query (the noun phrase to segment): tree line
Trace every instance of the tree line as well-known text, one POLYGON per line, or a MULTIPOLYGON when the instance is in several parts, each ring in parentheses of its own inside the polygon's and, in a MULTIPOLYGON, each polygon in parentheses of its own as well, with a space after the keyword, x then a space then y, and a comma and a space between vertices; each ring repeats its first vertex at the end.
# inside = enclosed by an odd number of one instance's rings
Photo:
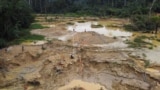
POLYGON ((31 9, 25 0, 0 0, 0 48, 1 48, 5 46, 7 46, 7 42, 9 42, 15 39, 21 37, 19 36, 23 36, 24 32, 23 34, 23 28, 28 28, 33 20, 33 16, 31 14, 31 9))
POLYGON ((152 32, 154 29, 156 34, 158 30, 158 28, 160 25, 160 17, 155 15, 156 13, 160 13, 160 0, 26 0, 36 13, 44 13, 61 14, 72 13, 80 15, 93 15, 101 17, 111 16, 122 17, 128 17, 132 20, 132 24, 125 27, 128 29, 131 29, 137 31, 152 32))
POLYGON ((117 16, 124 17, 137 14, 148 14, 150 10, 151 9, 152 9, 153 12, 160 12, 160 0, 26 0, 36 13, 70 13, 85 14, 101 16, 112 15, 117 16), (152 2, 155 1, 153 7, 154 8, 150 8, 152 6, 152 2))

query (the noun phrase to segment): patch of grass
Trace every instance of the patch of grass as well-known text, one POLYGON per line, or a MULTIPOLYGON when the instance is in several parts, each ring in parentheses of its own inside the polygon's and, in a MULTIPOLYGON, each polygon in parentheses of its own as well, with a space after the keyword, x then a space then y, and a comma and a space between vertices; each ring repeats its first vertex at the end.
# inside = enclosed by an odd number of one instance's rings
POLYGON ((143 36, 138 36, 140 37, 136 37, 133 41, 134 42, 128 41, 125 43, 129 44, 129 47, 136 48, 147 48, 148 46, 149 49, 153 49, 152 45, 153 47, 153 44, 145 41, 143 40, 149 37, 143 36))
POLYGON ((117 39, 118 38, 114 36, 113 39, 117 39))
POLYGON ((154 36, 149 37, 150 40, 156 40, 156 37, 154 36))
POLYGON ((141 45, 134 42, 128 41, 125 43, 129 44, 129 47, 134 48, 140 48, 141 46, 141 45))
POLYGON ((40 35, 31 34, 30 31, 33 29, 39 29, 48 28, 46 27, 45 27, 39 24, 31 24, 31 26, 29 28, 25 29, 21 29, 18 31, 17 32, 17 39, 15 39, 11 41, 7 41, 3 40, 0 38, 0 46, 4 46, 3 47, 10 45, 15 45, 16 44, 17 45, 22 43, 23 42, 27 42, 25 41, 30 42, 32 42, 36 40, 44 40, 44 36, 40 35))
POLYGON ((9 43, 9 44, 13 45, 11 44, 19 44, 23 42, 29 41, 30 42, 37 40, 44 40, 44 36, 40 35, 31 34, 30 31, 32 30, 30 28, 28 29, 22 29, 19 35, 20 35, 18 39, 16 39, 9 43))
POLYGON ((146 54, 144 53, 141 55, 145 58, 146 58, 146 54))
POLYGON ((123 26, 125 30, 130 31, 134 31, 135 29, 135 27, 133 25, 129 24, 127 25, 125 25, 123 26))
POLYGON ((65 24, 70 25, 74 25, 74 22, 68 22, 65 24))
POLYGON ((22 37, 22 39, 29 40, 43 40, 44 38, 44 36, 40 35, 30 34, 32 35, 28 35, 24 37, 22 37))
POLYGON ((147 49, 153 49, 153 47, 151 46, 147 49))
POLYGON ((52 44, 52 41, 51 40, 47 40, 47 44, 52 44))
POLYGON ((19 44, 23 42, 27 42, 25 41, 29 42, 32 42, 36 40, 44 40, 44 36, 40 35, 30 34, 26 34, 28 35, 23 36, 18 39, 13 40, 10 44, 19 44))
POLYGON ((85 23, 85 21, 83 20, 79 21, 76 22, 80 23, 85 23))
POLYGON ((61 16, 68 17, 81 17, 81 15, 74 13, 66 13, 61 16))
POLYGON ((38 23, 34 24, 30 24, 32 25, 28 28, 31 29, 38 29, 49 28, 44 26, 43 26, 40 24, 36 24, 38 23))
POLYGON ((148 60, 146 60, 144 61, 145 65, 144 67, 146 68, 150 66, 150 61, 148 60))
POLYGON ((104 25, 98 24, 96 25, 92 24, 91 27, 94 28, 102 28, 103 26, 104 25))
POLYGON ((157 39, 158 42, 160 42, 160 39, 157 39))
POLYGON ((142 44, 142 43, 146 43, 147 42, 143 41, 143 38, 139 37, 138 37, 134 39, 134 42, 142 44))

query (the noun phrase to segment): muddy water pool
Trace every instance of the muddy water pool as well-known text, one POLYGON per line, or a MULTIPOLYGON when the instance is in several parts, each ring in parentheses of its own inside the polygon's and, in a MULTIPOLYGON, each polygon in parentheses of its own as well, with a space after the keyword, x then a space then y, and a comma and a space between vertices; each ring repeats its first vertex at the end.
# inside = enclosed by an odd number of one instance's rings
POLYGON ((119 29, 110 29, 106 27, 102 26, 104 27, 98 28, 92 28, 91 25, 94 24, 92 25, 96 25, 99 23, 97 22, 87 22, 81 23, 75 22, 75 24, 73 25, 69 25, 67 28, 67 30, 71 31, 76 30, 74 31, 78 32, 93 31, 99 34, 102 34, 109 37, 127 37, 132 36, 132 33, 130 32, 123 31, 119 29))

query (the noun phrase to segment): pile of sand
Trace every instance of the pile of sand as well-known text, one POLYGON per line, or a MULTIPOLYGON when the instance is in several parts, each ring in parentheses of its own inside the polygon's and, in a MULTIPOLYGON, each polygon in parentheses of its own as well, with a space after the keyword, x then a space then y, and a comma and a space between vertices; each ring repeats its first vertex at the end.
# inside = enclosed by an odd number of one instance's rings
POLYGON ((99 33, 91 32, 79 32, 81 33, 77 33, 72 39, 72 42, 82 44, 86 45, 85 44, 89 45, 87 44, 106 44, 111 43, 117 41, 117 40, 111 37, 107 37, 103 35, 97 34, 99 33))

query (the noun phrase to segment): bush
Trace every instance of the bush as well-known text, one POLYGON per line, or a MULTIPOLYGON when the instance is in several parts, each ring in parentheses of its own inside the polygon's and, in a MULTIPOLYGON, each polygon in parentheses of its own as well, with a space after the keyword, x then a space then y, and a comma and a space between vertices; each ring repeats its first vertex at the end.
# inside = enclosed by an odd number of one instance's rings
MULTIPOLYGON (((156 30, 156 33, 160 24, 160 18, 156 16, 149 17, 148 15, 135 15, 131 17, 131 20, 133 24, 131 25, 135 27, 134 28, 130 28, 137 31, 148 32, 146 33, 151 32, 153 32, 151 31, 156 30)), ((127 25, 126 27, 128 28, 127 25)))
POLYGON ((153 49, 152 45, 151 47, 147 48, 149 49, 153 49))
POLYGON ((74 25, 74 22, 68 22, 65 24, 70 25, 74 25))
POLYGON ((143 61, 145 62, 145 68, 149 67, 150 65, 150 61, 148 60, 143 61))
POLYGON ((0 48, 5 47, 3 46, 7 46, 7 43, 4 39, 0 38, 0 48))
POLYGON ((93 24, 92 24, 91 27, 94 28, 100 28, 104 26, 100 24, 95 25, 93 24))
POLYGON ((129 47, 136 48, 146 48, 147 47, 151 49, 153 48, 152 45, 153 47, 152 43, 146 42, 143 40, 149 37, 143 36, 138 36, 140 37, 136 37, 133 41, 134 42, 128 41, 127 40, 127 44, 129 44, 129 47), (149 46, 151 47, 148 47, 149 46))
POLYGON ((136 30, 134 26, 130 24, 122 26, 126 29, 125 30, 131 31, 135 31, 136 30))
POLYGON ((84 23, 86 22, 82 20, 80 21, 76 21, 79 23, 84 23))
POLYGON ((160 39, 157 39, 158 42, 160 42, 160 39))

